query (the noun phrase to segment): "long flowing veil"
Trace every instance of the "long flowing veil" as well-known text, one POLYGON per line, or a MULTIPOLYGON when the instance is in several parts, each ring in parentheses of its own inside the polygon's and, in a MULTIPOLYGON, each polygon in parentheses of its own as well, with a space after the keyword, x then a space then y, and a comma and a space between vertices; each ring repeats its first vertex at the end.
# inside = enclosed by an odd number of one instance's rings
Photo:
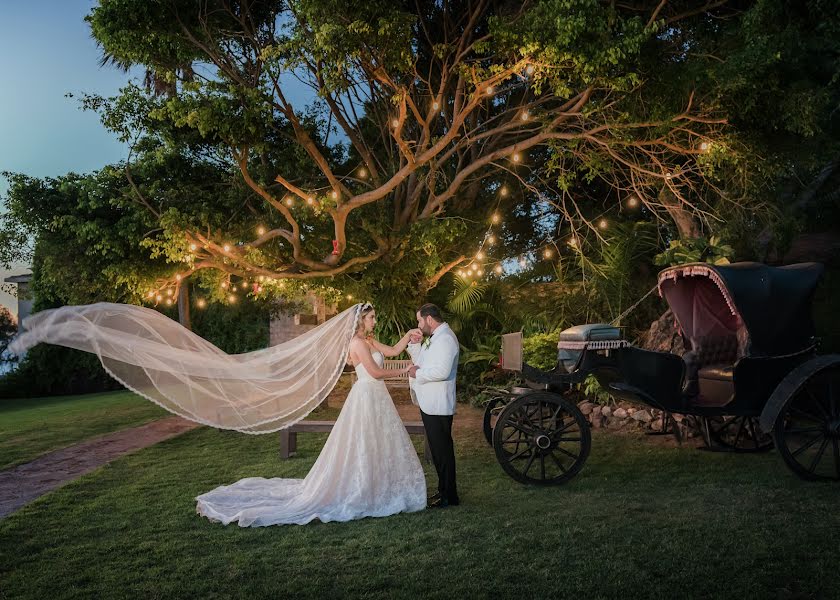
POLYGON ((67 306, 37 313, 22 321, 22 332, 9 347, 18 354, 41 342, 65 346, 97 354, 107 372, 130 390, 189 420, 214 427, 254 434, 268 433, 285 428, 302 419, 318 406, 335 385, 342 371, 363 304, 357 304, 302 335, 279 345, 244 354, 230 355, 157 311, 139 306, 109 303, 99 303, 91 305, 67 306))

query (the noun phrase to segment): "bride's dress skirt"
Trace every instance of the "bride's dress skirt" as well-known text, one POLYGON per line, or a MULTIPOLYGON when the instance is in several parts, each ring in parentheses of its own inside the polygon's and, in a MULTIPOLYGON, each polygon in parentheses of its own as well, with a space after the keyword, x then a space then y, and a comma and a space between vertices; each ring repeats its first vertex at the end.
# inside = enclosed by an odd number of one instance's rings
POLYGON ((426 486, 423 470, 415 449, 398 414, 384 383, 371 378, 362 372, 358 381, 352 388, 333 429, 318 458, 305 479, 268 479, 257 477, 243 479, 231 485, 220 487, 197 497, 197 513, 225 524, 236 521, 241 526, 263 526, 279 524, 304 524, 316 519, 323 521, 345 521, 366 517, 378 517, 422 510, 426 505, 426 486))

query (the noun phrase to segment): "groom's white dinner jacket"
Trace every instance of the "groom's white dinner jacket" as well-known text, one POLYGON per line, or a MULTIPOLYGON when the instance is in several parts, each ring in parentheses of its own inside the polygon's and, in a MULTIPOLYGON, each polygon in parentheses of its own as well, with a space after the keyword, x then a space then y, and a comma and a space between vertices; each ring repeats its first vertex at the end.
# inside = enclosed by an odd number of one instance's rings
POLYGON ((451 415, 455 413, 456 399, 456 378, 459 359, 459 341, 447 323, 442 323, 435 329, 426 347, 422 344, 409 344, 407 348, 414 364, 419 367, 414 378, 409 379, 412 394, 423 412, 430 415, 451 415))

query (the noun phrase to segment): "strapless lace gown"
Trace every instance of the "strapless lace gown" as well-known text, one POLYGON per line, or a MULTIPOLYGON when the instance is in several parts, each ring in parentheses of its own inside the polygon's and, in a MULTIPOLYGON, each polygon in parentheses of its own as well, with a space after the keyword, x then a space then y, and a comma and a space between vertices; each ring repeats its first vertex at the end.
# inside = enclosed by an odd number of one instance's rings
MULTIPOLYGON (((197 497, 197 512, 209 519, 227 524, 236 521, 241 526, 263 526, 279 524, 304 524, 316 519, 323 521, 345 521, 366 517, 378 517, 422 510, 426 504, 426 489, 424 473, 420 461, 384 383, 370 376, 361 364, 355 367, 358 378, 349 393, 334 427, 314 465, 304 479, 263 478, 257 477, 243 479, 231 485, 220 487, 197 497)), ((373 358, 381 367, 385 358, 376 351, 373 358)))

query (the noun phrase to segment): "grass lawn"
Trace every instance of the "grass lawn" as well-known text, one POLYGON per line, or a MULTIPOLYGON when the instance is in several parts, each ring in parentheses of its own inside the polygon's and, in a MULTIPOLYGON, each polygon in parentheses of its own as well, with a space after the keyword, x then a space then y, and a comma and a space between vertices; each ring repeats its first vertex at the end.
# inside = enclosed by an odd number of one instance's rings
POLYGON ((31 460, 47 452, 68 446, 88 438, 125 428, 137 426, 171 414, 146 400, 128 391, 120 391, 86 395, 0 401, 0 470, 31 460))
POLYGON ((303 477, 313 462, 326 436, 300 435, 298 457, 284 462, 277 458, 277 435, 252 436, 201 428, 116 461, 36 501, 0 523, 0 598, 331 598, 354 597, 413 598, 506 597, 529 598, 827 598, 840 596, 838 486, 802 483, 788 472, 775 452, 757 456, 714 454, 656 446, 642 438, 596 433, 590 460, 581 475, 566 487, 541 489, 520 486, 504 475, 477 430, 456 439, 462 507, 351 522, 245 529, 212 523, 195 515, 194 497, 217 486, 253 475, 303 477))

